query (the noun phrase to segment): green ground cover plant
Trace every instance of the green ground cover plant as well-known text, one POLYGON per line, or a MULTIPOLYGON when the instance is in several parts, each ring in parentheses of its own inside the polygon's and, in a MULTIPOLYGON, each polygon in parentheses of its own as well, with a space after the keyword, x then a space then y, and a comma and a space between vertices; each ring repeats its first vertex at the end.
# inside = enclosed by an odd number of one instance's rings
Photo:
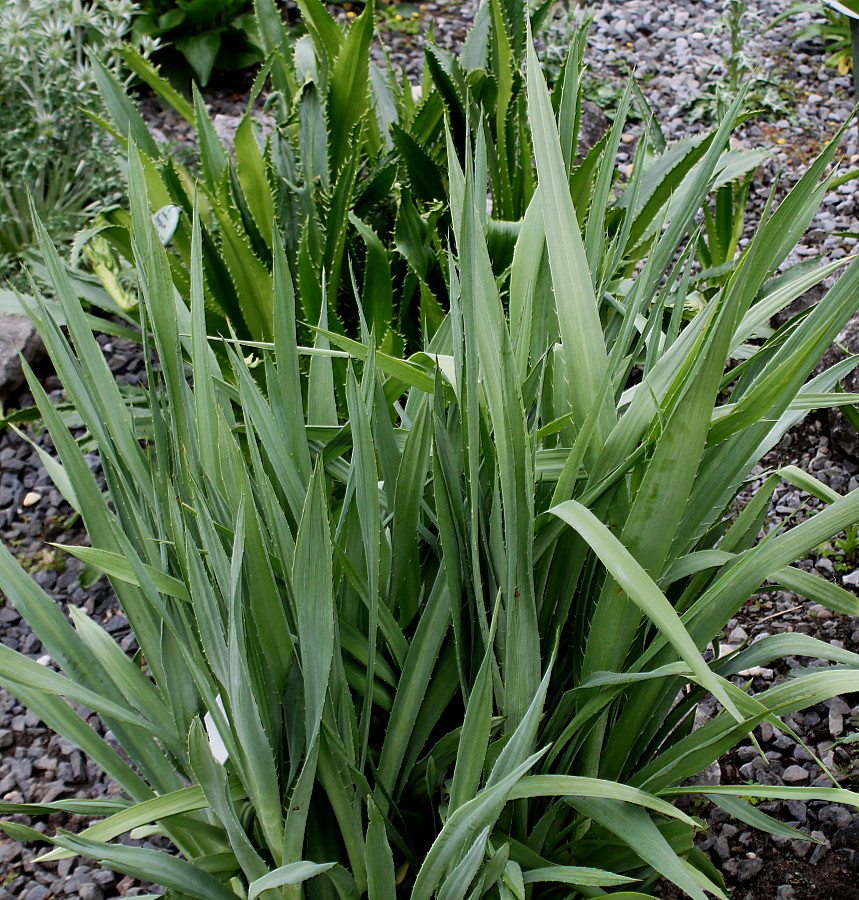
MULTIPOLYGON (((610 264, 633 237, 634 215, 614 234, 600 212, 612 180, 603 156, 584 228, 570 186, 573 103, 555 108, 528 41, 525 110, 537 174, 508 265, 496 272, 485 198, 491 155, 483 129, 457 154, 453 121, 445 130, 451 228, 442 235, 450 308, 418 353, 399 357, 378 347, 370 315, 361 315, 357 339, 301 321, 299 261, 272 242, 271 340, 225 340, 207 328, 202 196, 191 214, 188 303, 176 289, 174 263, 153 223, 147 156, 129 142, 130 247, 139 280, 142 337, 159 361, 148 369, 148 420, 133 416, 114 382, 66 270, 42 231, 43 255, 59 301, 51 306, 36 294, 29 307, 70 399, 99 449, 106 483, 103 490, 36 378, 29 382, 59 455, 45 459, 57 484, 86 525, 92 546, 64 548, 109 577, 141 648, 130 658, 80 609, 65 616, 6 550, 0 550, 0 576, 6 596, 36 631, 60 672, 0 646, 0 683, 116 779, 124 799, 0 805, 2 813, 78 812, 102 818, 80 834, 44 834, 8 820, 2 826, 12 838, 53 843, 50 859, 76 853, 162 885, 173 898, 593 897, 644 900, 662 876, 696 900, 727 896, 720 875, 693 844, 701 823, 671 801, 684 796, 712 801, 743 821, 793 839, 801 834, 757 809, 758 798, 823 799, 859 806, 859 795, 838 786, 805 788, 687 783, 762 723, 859 686, 859 655, 798 633, 771 636, 721 659, 706 654, 728 620, 768 580, 844 614, 859 613, 856 597, 792 564, 858 520, 859 490, 842 496, 794 467, 772 473, 737 515, 733 505, 757 461, 810 409, 857 400, 832 388, 856 362, 852 358, 806 380, 856 306, 859 261, 852 261, 819 303, 773 332, 765 327, 772 315, 838 268, 838 264, 774 274, 810 221, 831 180, 835 139, 777 207, 768 206, 744 255, 712 297, 691 304, 696 215, 720 176, 729 135, 744 100, 740 95, 672 197, 664 225, 635 237, 647 247, 620 300, 605 291, 610 264), (800 524, 758 539, 773 490, 782 477, 820 498, 826 505, 800 524), (735 675, 786 654, 830 661, 757 693, 735 675), (124 846, 114 839, 128 832, 166 835, 176 854, 124 846), (78 715, 75 703, 100 713, 122 750, 119 754, 78 715), (695 707, 709 693, 721 709, 693 731, 695 707)), ((637 182, 625 204, 634 211, 648 204, 646 186, 637 182)))
POLYGON ((159 63, 164 64, 173 79, 179 86, 187 87, 191 77, 201 86, 206 86, 214 70, 233 71, 249 67, 262 61, 252 0, 143 0, 139 0, 139 14, 134 21, 133 32, 136 37, 158 40, 159 50, 155 55, 159 63))

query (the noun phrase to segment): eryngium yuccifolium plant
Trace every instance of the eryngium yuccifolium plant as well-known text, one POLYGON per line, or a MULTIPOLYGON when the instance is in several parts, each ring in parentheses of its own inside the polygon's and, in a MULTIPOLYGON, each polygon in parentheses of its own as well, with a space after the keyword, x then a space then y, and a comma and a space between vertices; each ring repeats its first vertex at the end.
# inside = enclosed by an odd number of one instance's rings
POLYGON ((859 518, 859 490, 843 496, 793 467, 771 474, 739 513, 730 512, 754 465, 808 409, 843 401, 831 391, 848 364, 806 378, 857 305, 857 260, 810 311, 752 343, 762 324, 834 267, 769 280, 812 218, 827 183, 834 141, 759 228, 733 275, 681 331, 675 314, 690 283, 677 247, 704 200, 741 101, 734 104, 643 265, 624 307, 602 310, 567 184, 567 171, 549 96, 531 51, 526 89, 539 184, 525 217, 509 273, 496 280, 485 238, 486 148, 481 141, 451 171, 450 312, 423 352, 406 360, 381 353, 368 332, 360 342, 318 330, 314 347, 298 345, 291 262, 276 248, 273 269, 273 342, 226 346, 232 373, 225 377, 206 330, 200 224, 193 221, 190 308, 176 299, 166 252, 151 224, 142 162, 131 148, 131 209, 145 329, 160 366, 149 369, 149 419, 128 412, 55 253, 43 246, 68 336, 49 305, 38 301, 31 310, 70 398, 98 445, 107 484, 103 490, 36 379, 30 381, 57 449, 54 478, 84 519, 92 546, 66 549, 109 576, 141 649, 129 658, 95 620, 74 608, 68 620, 4 549, 0 554, 2 589, 44 644, 59 671, 0 646, 0 682, 117 780, 124 800, 0 806, 5 813, 87 812, 104 818, 79 834, 41 832, 6 822, 9 836, 52 843, 49 859, 78 854, 165 886, 174 898, 415 898, 612 896, 642 900, 662 875, 696 900, 727 896, 719 875, 693 844, 701 824, 673 801, 693 794, 777 834, 797 834, 753 808, 754 798, 825 799, 859 806, 859 794, 833 786, 703 785, 688 781, 759 726, 838 693, 859 690, 859 655, 798 633, 768 637, 715 661, 704 652, 752 593, 771 580, 842 613, 857 614, 856 597, 793 566, 797 558, 859 518), (783 477, 822 499, 825 507, 794 527, 756 540, 774 489, 783 477), (785 654, 830 661, 757 693, 736 674, 785 654), (138 827, 170 838, 175 854, 126 846, 115 839, 138 827), (99 712, 123 751, 106 743, 76 712, 76 703, 99 712), (696 706, 710 694, 718 714, 693 732, 696 706))
POLYGON ((119 75, 121 62, 117 50, 128 33, 136 7, 130 0, 8 0, 0 6, 0 125, 4 137, 0 145, 0 267, 10 265, 25 246, 35 240, 27 194, 32 196, 40 215, 55 236, 67 239, 83 221, 83 211, 89 204, 110 201, 122 187, 118 167, 103 131, 87 114, 102 114, 103 106, 92 72, 89 52, 119 75))
MULTIPOLYGON (((189 304, 191 220, 195 197, 200 210, 207 324, 212 334, 254 341, 272 341, 273 242, 281 242, 294 273, 298 319, 359 339, 364 325, 373 333, 377 349, 394 355, 419 351, 440 325, 450 306, 445 247, 451 227, 451 202, 446 160, 450 146, 461 161, 482 131, 487 145, 487 174, 492 213, 487 222, 487 241, 495 274, 504 275, 537 181, 527 117, 523 35, 542 15, 510 0, 492 0, 482 6, 459 57, 428 42, 421 98, 415 102, 410 84, 389 65, 380 69, 367 55, 375 33, 372 3, 343 30, 319 0, 300 0, 310 34, 295 41, 272 0, 255 0, 270 66, 275 126, 267 136, 256 128, 253 99, 266 80, 258 77, 230 148, 221 142, 198 91, 191 105, 133 48, 122 49, 127 65, 196 129, 200 171, 192 172, 155 142, 139 112, 118 81, 98 66, 95 73, 105 97, 110 130, 123 147, 129 135, 142 155, 152 212, 164 226, 174 286, 189 304), (446 140, 445 122, 449 122, 453 141, 446 140)), ((620 95, 613 125, 582 158, 578 156, 587 24, 580 24, 569 39, 552 87, 552 104, 563 117, 562 151, 597 293, 619 309, 633 286, 633 275, 691 179, 715 132, 704 132, 668 144, 640 88, 632 82, 620 95), (634 106, 648 124, 628 175, 621 178, 614 158, 634 106)), ((726 280, 737 261, 735 228, 742 230, 746 194, 733 183, 757 169, 767 152, 729 149, 723 152, 710 188, 718 195, 716 219, 707 218, 707 240, 699 243, 703 270, 692 277, 697 291, 710 294, 712 280, 726 280), (731 200, 725 235, 724 198, 731 200)), ((136 323, 131 217, 119 207, 80 235, 98 235, 83 247, 105 289, 82 283, 87 301, 136 323)), ((13 296, 0 292, 0 308, 20 310, 13 296)), ((301 340, 313 342, 312 334, 302 327, 301 340)), ((693 309, 697 300, 690 293, 684 304, 693 309)))

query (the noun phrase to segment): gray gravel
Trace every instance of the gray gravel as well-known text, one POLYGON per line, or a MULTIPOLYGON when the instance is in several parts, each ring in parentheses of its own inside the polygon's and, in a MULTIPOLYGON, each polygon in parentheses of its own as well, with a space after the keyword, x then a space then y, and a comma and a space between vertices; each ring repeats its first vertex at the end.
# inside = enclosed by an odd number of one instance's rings
MULTIPOLYGON (((51 482, 34 448, 7 429, 0 432, 0 539, 30 570, 35 581, 55 598, 64 610, 76 605, 103 624, 125 651, 132 652, 137 646, 109 585, 104 578, 85 590, 79 583, 80 562, 49 547, 47 542, 83 543, 87 541, 78 521, 51 482)), ((47 802, 61 798, 93 798, 115 795, 120 791, 69 742, 54 734, 4 690, 0 690, 0 798, 9 802, 47 802)), ((115 874, 79 859, 40 864, 32 861, 45 849, 0 838, 0 899, 44 900, 48 898, 76 897, 86 900, 133 896, 147 892, 138 880, 115 874)), ((10 605, 0 605, 0 641, 47 666, 55 667, 34 634, 10 605)), ((117 378, 129 384, 141 381, 144 361, 137 345, 103 336, 99 340, 117 378)), ((89 823, 80 817, 56 813, 46 818, 13 817, 42 831, 55 826, 78 832, 89 823)), ((53 402, 64 399, 57 376, 46 374, 42 381, 53 402)), ((95 713, 80 708, 81 715, 103 736, 106 731, 95 713)), ((32 436, 43 449, 54 449, 48 434, 37 431, 32 436)), ((87 458, 94 472, 101 473, 98 457, 92 454, 87 458)), ((32 404, 32 397, 25 393, 16 398, 21 407, 32 404)), ((127 841, 137 846, 152 846, 153 842, 127 841)))
MULTIPOLYGON (((595 16, 587 58, 595 80, 619 87, 625 81, 625 73, 634 67, 667 138, 678 138, 701 130, 688 108, 722 71, 722 61, 730 48, 727 31, 719 26, 723 8, 723 0, 678 0, 668 3, 654 3, 649 0, 628 0, 624 3, 607 2, 588 4, 595 16)), ((736 131, 736 144, 747 149, 768 149, 773 154, 754 186, 762 204, 777 173, 786 190, 853 111, 852 78, 826 66, 822 42, 800 42, 794 38, 800 26, 814 18, 811 12, 800 13, 767 30, 763 30, 788 6, 788 0, 748 0, 749 13, 757 18, 747 22, 748 39, 743 48, 760 78, 771 82, 773 95, 785 106, 781 115, 756 116, 736 131)), ((857 239, 836 237, 833 232, 856 229, 856 183, 848 182, 825 198, 809 232, 791 256, 794 261, 823 250, 827 260, 841 258, 851 253, 857 239)), ((845 171, 859 165, 859 130, 855 122, 849 126, 840 146, 845 171)), ((620 145, 620 164, 631 162, 631 145, 620 145)))
MULTIPOLYGON (((631 0, 593 4, 596 15, 588 55, 593 77, 607 96, 623 82, 626 66, 635 65, 667 137, 675 138, 701 129, 690 121, 690 105, 718 71, 727 36, 716 28, 722 9, 721 0, 679 0, 669 3, 631 0)), ((758 808, 813 835, 819 845, 785 838, 762 838, 715 808, 701 843, 734 887, 737 900, 806 900, 821 895, 807 885, 812 872, 826 870, 839 888, 830 895, 848 898, 859 866, 859 813, 834 804, 773 801, 758 808), (772 859, 783 860, 784 882, 772 882, 772 859)), ((756 176, 752 204, 762 203, 778 171, 783 189, 793 183, 808 162, 853 110, 850 79, 823 65, 822 47, 792 40, 799 17, 764 34, 758 31, 747 45, 748 54, 781 90, 788 113, 750 120, 736 134, 740 144, 749 149, 768 148, 773 155, 756 176)), ((76 604, 104 623, 127 651, 135 644, 109 586, 102 581, 86 591, 78 583, 78 562, 55 555, 45 540, 76 542, 83 537, 32 449, 10 431, 0 432, 0 538, 32 566, 33 577, 65 607, 76 604)), ((9 695, 0 690, 0 798, 13 801, 110 795, 116 791, 71 745, 51 734, 9 695)), ((77 896, 85 900, 134 895, 144 890, 138 883, 75 860, 35 865, 35 849, 0 839, 0 900, 77 896)), ((725 641, 735 647, 779 632, 800 632, 859 651, 859 619, 840 617, 787 591, 762 591, 726 626, 725 641)), ((709 783, 744 780, 768 784, 820 785, 826 782, 810 753, 783 731, 764 724, 757 731, 765 759, 749 744, 742 745, 706 773, 709 783)), ((856 757, 839 739, 855 731, 859 716, 859 696, 823 702, 786 720, 845 786, 857 786, 856 757)), ((810 416, 801 428, 788 435, 766 460, 750 490, 758 487, 769 467, 792 462, 841 492, 859 487, 859 466, 829 446, 829 421, 810 416)), ((822 251, 833 260, 851 253, 856 240, 833 236, 839 230, 858 231, 855 186, 850 182, 825 199, 809 233, 792 254, 794 261, 822 251)), ((432 21, 437 41, 455 47, 472 16, 472 4, 428 3, 422 14, 422 30, 432 21)), ((38 641, 10 607, 0 606, 0 641, 50 666, 38 641)), ((776 491, 767 527, 775 528, 791 516, 801 519, 817 502, 786 483, 776 491)), ((855 591, 859 575, 831 547, 802 565, 855 591)), ((134 346, 105 338, 102 345, 116 375, 129 380, 140 379, 142 362, 134 346)), ((179 120, 146 101, 147 121, 165 138, 189 147, 191 134, 179 120)), ((393 59, 416 81, 421 36, 396 33, 390 39, 393 59)), ((825 661, 790 658, 750 674, 758 691, 802 666, 823 665, 825 661)), ((244 111, 241 92, 221 91, 210 99, 211 113, 231 117, 244 111)), ((841 145, 847 165, 859 164, 859 132, 851 124, 841 145)), ((785 0, 750 0, 750 9, 768 21, 785 7, 785 0)), ((34 823, 36 828, 59 826, 77 830, 85 824, 78 818, 56 815, 34 823)), ((621 144, 621 164, 629 163, 637 127, 630 125, 630 140, 621 144)), ((60 397, 58 380, 47 374, 44 384, 56 400, 60 397)), ((35 431, 34 439, 51 450, 50 437, 35 431)), ((699 711, 699 723, 714 711, 705 705, 699 711)))

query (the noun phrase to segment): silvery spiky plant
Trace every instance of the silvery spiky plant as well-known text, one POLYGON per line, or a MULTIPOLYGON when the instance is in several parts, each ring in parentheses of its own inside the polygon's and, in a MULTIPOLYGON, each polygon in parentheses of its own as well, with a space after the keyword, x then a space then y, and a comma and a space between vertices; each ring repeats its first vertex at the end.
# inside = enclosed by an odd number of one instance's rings
POLYGON ((119 75, 121 62, 117 51, 129 31, 136 8, 132 0, 8 0, 0 6, 0 117, 4 138, 0 145, 0 252, 9 263, 35 237, 28 206, 28 194, 34 198, 38 212, 56 236, 66 238, 83 222, 82 212, 89 204, 113 200, 121 186, 118 167, 102 130, 87 114, 102 113, 103 108, 90 61, 90 53, 119 75))
POLYGON ((834 141, 760 226, 734 273, 684 327, 689 229, 710 188, 741 101, 736 101, 671 208, 622 304, 603 301, 597 267, 617 243, 592 218, 581 235, 560 136, 571 124, 555 116, 532 50, 528 67, 528 111, 538 179, 508 271, 496 278, 486 240, 487 149, 480 135, 461 166, 450 152, 451 233, 445 237, 452 309, 423 351, 408 359, 383 353, 367 328, 358 341, 316 328, 314 346, 299 345, 292 265, 275 244, 271 296, 273 340, 226 344, 226 373, 206 327, 200 223, 192 222, 190 306, 174 290, 167 254, 152 224, 143 163, 130 147, 132 226, 146 337, 160 364, 149 368, 148 417, 127 410, 56 254, 43 244, 60 307, 37 301, 31 311, 71 400, 99 447, 106 480, 103 490, 36 379, 30 381, 59 455, 50 470, 86 524, 92 546, 66 548, 110 577, 141 649, 130 659, 99 624, 75 609, 68 620, 4 549, 0 554, 3 590, 40 637, 61 673, 0 646, 0 683, 111 774, 126 796, 111 802, 0 806, 6 812, 84 811, 104 818, 78 835, 3 824, 9 836, 55 844, 49 858, 80 854, 163 885, 174 898, 491 898, 615 896, 616 900, 645 900, 660 875, 697 900, 726 896, 719 875, 693 844, 701 823, 673 803, 678 796, 698 795, 777 835, 799 834, 753 807, 754 798, 816 798, 859 805, 859 795, 839 787, 707 786, 687 782, 763 723, 859 686, 859 655, 798 633, 772 636, 712 662, 704 651, 751 595, 770 579, 840 612, 857 614, 856 597, 793 566, 798 557, 859 518, 859 490, 843 496, 793 467, 771 475, 737 515, 731 510, 754 465, 808 409, 857 399, 831 391, 853 360, 806 379, 857 304, 858 260, 815 307, 771 334, 764 323, 836 267, 770 278, 809 223, 826 188, 834 141), (783 477, 821 498, 825 507, 795 527, 756 542, 773 490, 783 477), (831 661, 755 694, 737 674, 787 653, 831 661), (114 839, 138 827, 170 838, 175 854, 125 846, 114 839), (100 712, 122 749, 120 754, 79 717, 70 701, 100 712), (693 731, 695 707, 708 694, 719 703, 715 718, 693 731))

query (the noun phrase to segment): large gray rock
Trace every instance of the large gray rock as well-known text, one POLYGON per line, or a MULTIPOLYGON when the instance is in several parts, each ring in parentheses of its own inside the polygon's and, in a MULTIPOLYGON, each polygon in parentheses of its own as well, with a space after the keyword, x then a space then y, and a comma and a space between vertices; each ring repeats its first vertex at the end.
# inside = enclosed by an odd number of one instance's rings
POLYGON ((735 878, 739 882, 749 881, 759 874, 763 866, 763 860, 757 857, 752 859, 744 858, 728 859, 724 865, 724 871, 735 878))
POLYGON ((4 400, 23 383, 24 377, 19 358, 19 351, 29 363, 33 364, 44 352, 43 346, 30 319, 22 316, 0 314, 0 401, 4 400))
POLYGON ((598 143, 608 128, 608 120, 599 106, 590 100, 584 100, 582 106, 577 149, 577 155, 581 160, 598 143))
MULTIPOLYGON (((228 151, 233 154, 236 132, 242 120, 242 116, 215 114, 213 121, 213 127, 215 132, 228 151)), ((263 138, 267 138, 276 126, 276 121, 272 116, 254 110, 252 114, 254 119, 258 122, 261 128, 263 138)))

